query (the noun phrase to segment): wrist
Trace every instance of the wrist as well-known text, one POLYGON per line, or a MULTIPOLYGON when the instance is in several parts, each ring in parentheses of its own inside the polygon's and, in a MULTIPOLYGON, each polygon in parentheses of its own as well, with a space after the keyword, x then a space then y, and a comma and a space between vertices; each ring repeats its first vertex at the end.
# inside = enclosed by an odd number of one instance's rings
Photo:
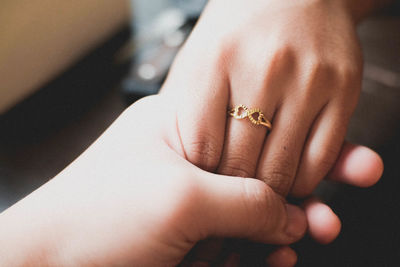
POLYGON ((1 238, 0 243, 1 258, 0 256, 0 266, 54 266, 57 262, 57 266, 59 266, 57 260, 56 262, 57 254, 56 247, 49 234, 51 228, 38 225, 37 220, 31 220, 26 218, 27 216, 20 216, 23 214, 18 214, 13 211, 9 212, 7 211, 1 214, 0 226, 1 230, 0 233, 1 238))
POLYGON ((0 255, 0 266, 65 266, 60 244, 65 244, 69 235, 67 229, 63 213, 58 201, 45 188, 55 180, 49 182, 8 209, 0 214, 0 255))

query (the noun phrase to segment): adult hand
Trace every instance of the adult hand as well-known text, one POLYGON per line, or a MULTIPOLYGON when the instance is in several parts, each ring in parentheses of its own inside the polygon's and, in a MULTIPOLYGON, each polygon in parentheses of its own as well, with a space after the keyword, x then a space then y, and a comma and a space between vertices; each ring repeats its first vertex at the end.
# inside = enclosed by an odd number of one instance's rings
POLYGON ((299 208, 285 203, 283 199, 262 181, 213 174, 199 169, 184 159, 174 111, 161 95, 144 99, 131 107, 83 154, 61 173, 45 185, 0 215, 0 266, 173 266, 179 263, 197 241, 210 237, 234 237, 275 244, 288 244, 296 241, 303 236, 307 226, 304 212, 299 208))
MULTIPOLYGON (((238 0, 229 1, 211 0, 200 20, 175 62, 163 90, 175 102, 177 122, 183 146, 184 156, 190 161, 203 169, 221 174, 256 178, 264 181, 283 196, 290 194, 296 197, 308 196, 322 179, 326 176, 359 186, 371 186, 381 177, 383 165, 378 155, 363 147, 343 146, 343 155, 351 154, 348 162, 355 162, 364 156, 371 160, 371 168, 355 169, 360 164, 346 165, 347 176, 336 176, 343 160, 339 158, 337 170, 330 172, 341 150, 349 119, 356 105, 360 91, 362 67, 362 57, 355 29, 355 20, 359 18, 348 1, 303 0, 299 1, 257 0, 250 1, 238 0), (244 120, 240 121, 226 116, 227 110, 240 104, 260 108, 274 126, 269 136, 265 127, 256 127, 244 120), (359 178, 359 173, 368 174, 359 178)), ((310 207, 325 209, 324 216, 309 216, 310 233, 318 241, 324 243, 332 241, 340 231, 340 221, 327 206, 309 202, 310 207)))
POLYGON ((362 66, 362 57, 351 13, 342 1, 303 0, 297 1, 261 0, 211 0, 198 24, 176 60, 163 92, 178 100, 176 104, 177 123, 179 127, 184 151, 188 160, 206 170, 234 176, 255 177, 265 182, 284 197, 289 193, 297 197, 308 196, 333 166, 342 146, 349 119, 356 105, 360 90, 362 66), (268 120, 272 121, 273 128, 268 136, 266 127, 252 125, 248 120, 238 120, 227 116, 227 110, 242 103, 251 108, 260 108, 268 120))

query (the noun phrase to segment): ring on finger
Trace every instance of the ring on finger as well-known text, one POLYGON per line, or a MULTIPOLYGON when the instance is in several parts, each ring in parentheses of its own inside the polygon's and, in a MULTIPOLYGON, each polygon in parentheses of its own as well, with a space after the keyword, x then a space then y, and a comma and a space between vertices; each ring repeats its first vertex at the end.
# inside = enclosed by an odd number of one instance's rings
POLYGON ((243 119, 248 118, 252 124, 256 125, 260 125, 265 127, 269 130, 272 130, 272 126, 271 122, 266 119, 265 116, 262 111, 258 108, 249 108, 246 106, 241 104, 233 108, 228 111, 228 115, 236 119, 243 119))

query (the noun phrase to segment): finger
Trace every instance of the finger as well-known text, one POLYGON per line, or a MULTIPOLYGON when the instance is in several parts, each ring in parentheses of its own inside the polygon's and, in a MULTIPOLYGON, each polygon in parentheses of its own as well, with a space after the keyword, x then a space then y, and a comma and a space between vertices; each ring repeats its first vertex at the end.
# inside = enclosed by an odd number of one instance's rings
POLYGON ((315 122, 307 139, 293 186, 291 192, 292 195, 298 197, 304 197, 310 195, 315 188, 326 175, 333 166, 339 154, 346 133, 349 116, 343 112, 343 107, 338 107, 335 105, 327 105, 322 111, 315 122))
POLYGON ((262 180, 272 187, 277 192, 285 197, 289 192, 296 174, 303 146, 309 129, 315 116, 319 110, 310 109, 304 105, 298 104, 294 102, 288 101, 278 111, 274 119, 273 129, 267 138, 258 166, 256 177, 262 180))
POLYGON ((201 201, 197 201, 197 210, 201 216, 199 224, 204 226, 205 235, 201 239, 212 236, 246 238, 257 241, 275 244, 288 244, 296 241, 302 237, 307 226, 304 213, 300 208, 292 205, 285 204, 280 196, 274 192, 271 188, 261 181, 249 178, 241 178, 210 174, 203 172, 200 189, 201 201))
POLYGON ((297 255, 295 251, 289 247, 285 246, 279 248, 274 251, 267 257, 266 262, 268 267, 292 267, 296 265, 297 261, 297 255))
MULTIPOLYGON (((285 51, 265 50, 263 47, 258 50, 250 48, 240 50, 234 57, 230 73, 230 78, 231 82, 230 107, 233 108, 242 104, 251 109, 255 108, 260 110, 268 122, 272 121, 281 92, 281 88, 290 86, 289 79, 282 79, 281 72, 289 76, 294 74, 295 59, 291 51, 285 51), (265 58, 268 60, 260 60, 260 58, 265 58), (245 69, 251 70, 245 73, 245 69)), ((248 118, 240 120, 230 117, 227 121, 226 134, 224 147, 218 173, 244 177, 254 177, 259 159, 267 133, 269 129, 263 125, 254 126, 248 118)), ((255 115, 254 119, 258 119, 255 115)))
POLYGON ((205 170, 214 171, 218 165, 222 151, 224 140, 226 120, 226 111, 228 103, 229 89, 229 81, 223 69, 215 69, 222 64, 214 63, 216 59, 210 56, 203 60, 204 64, 201 66, 195 62, 186 62, 187 58, 180 54, 177 59, 165 84, 164 94, 170 97, 170 102, 176 105, 177 115, 176 124, 178 134, 180 139, 181 155, 195 165, 205 170))
MULTIPOLYGON (((248 117, 240 120, 232 117, 228 117, 227 122, 225 141, 220 164, 217 172, 221 174, 244 177, 254 177, 258 161, 268 129, 264 126, 260 125, 254 125, 248 117)), ((263 101, 253 101, 249 100, 245 103, 254 103, 255 107, 269 106, 261 103, 263 101)), ((269 108, 269 111, 268 115, 264 114, 267 118, 271 118, 273 109, 269 108)), ((248 114, 249 111, 242 110, 242 114, 248 114)), ((252 114, 257 117, 256 120, 258 120, 258 114, 252 114)))
POLYGON ((309 227, 308 231, 311 237, 321 244, 327 244, 331 242, 336 239, 340 232, 341 228, 341 224, 340 220, 330 207, 323 203, 319 199, 313 198, 304 203, 303 206, 305 210, 309 227))
POLYGON ((374 185, 382 176, 384 168, 383 162, 380 156, 372 150, 364 146, 351 144, 352 143, 345 142, 343 146, 340 154, 333 168, 328 175, 328 178, 334 181, 345 183, 360 187, 368 187, 374 185))

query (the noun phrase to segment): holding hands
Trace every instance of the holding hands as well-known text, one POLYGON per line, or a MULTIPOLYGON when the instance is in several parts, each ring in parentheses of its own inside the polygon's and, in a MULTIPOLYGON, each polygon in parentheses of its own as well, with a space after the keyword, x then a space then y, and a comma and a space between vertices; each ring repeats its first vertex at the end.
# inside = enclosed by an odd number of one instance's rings
MULTIPOLYGON (((185 160, 182 154, 182 144, 176 124, 176 114, 164 97, 160 95, 146 98, 133 105, 83 154, 55 178, 0 215, 0 236, 1 266, 120 266, 173 266, 179 263, 198 241, 214 237, 225 237, 244 238, 259 242, 282 245, 290 244, 300 239, 306 231, 308 218, 318 217, 331 218, 324 205, 311 202, 306 204, 305 211, 287 203, 264 182, 251 178, 242 178, 213 174, 200 169, 185 160)), ((382 167, 374 163, 380 159, 372 152, 364 148, 347 146, 348 152, 343 152, 334 170, 348 180, 358 179, 363 173, 348 164, 362 156, 366 163, 377 169, 382 167)), ((296 255, 285 247, 270 255, 271 266, 282 266, 282 262, 292 264, 296 261, 296 255)), ((379 179, 374 174, 369 173, 364 179, 379 179)))
MULTIPOLYGON (((209 3, 192 34, 178 56, 162 91, 176 109, 176 122, 182 144, 182 156, 202 169, 220 174, 244 177, 252 177, 264 181, 276 192, 282 196, 307 197, 325 177, 359 186, 371 186, 381 176, 382 164, 378 156, 373 159, 373 165, 361 172, 369 174, 362 178, 347 179, 336 171, 330 172, 343 147, 343 154, 356 150, 363 155, 359 147, 343 145, 348 123, 357 103, 361 88, 362 56, 356 32, 356 21, 360 18, 348 1, 326 1, 312 0, 290 1, 246 1, 236 0, 232 1, 216 0, 209 3), (248 120, 239 120, 233 117, 245 116, 246 111, 242 105, 259 112, 253 114, 255 121, 261 113, 264 125, 255 126, 248 120), (227 111, 240 107, 232 116, 227 116, 227 111), (269 132, 270 121, 273 128, 269 132)), ((318 242, 330 243, 340 231, 340 221, 328 207, 324 206, 326 217, 309 216, 309 232, 318 242)), ((362 163, 352 163, 354 167, 362 163)))
MULTIPOLYGON (((332 241, 340 231, 340 221, 329 207, 315 200, 305 201, 304 210, 285 202, 287 196, 308 197, 324 177, 358 186, 371 186, 381 177, 383 165, 379 156, 367 148, 344 143, 347 125, 357 103, 361 85, 362 57, 355 30, 355 22, 359 17, 345 0, 335 1, 308 0, 290 1, 266 0, 211 0, 194 31, 178 56, 160 95, 146 98, 133 105, 80 157, 51 181, 0 215, 0 266, 23 266, 27 263, 40 266, 171 266, 179 264, 198 241, 216 237, 232 237, 279 245, 287 245, 297 241, 308 231, 317 241, 325 243, 332 241), (227 111, 241 104, 257 111, 265 125, 254 125, 248 120, 240 120, 228 115, 227 111)), ((270 266, 292 266, 296 261, 296 254, 286 246, 269 255, 270 266)))
POLYGON ((354 24, 350 13, 341 1, 302 0, 298 1, 248 1, 236 0, 232 1, 216 0, 210 2, 198 24, 177 59, 163 92, 176 100, 177 124, 180 128, 184 152, 188 160, 206 170, 234 176, 255 177, 265 182, 283 196, 290 194, 297 197, 308 196, 328 173, 340 152, 350 117, 356 106, 361 85, 362 61, 354 24), (272 122, 273 130, 268 134, 267 127, 256 127, 245 121, 239 121, 226 115, 228 110, 241 104, 253 108, 259 108, 268 120, 272 122))

